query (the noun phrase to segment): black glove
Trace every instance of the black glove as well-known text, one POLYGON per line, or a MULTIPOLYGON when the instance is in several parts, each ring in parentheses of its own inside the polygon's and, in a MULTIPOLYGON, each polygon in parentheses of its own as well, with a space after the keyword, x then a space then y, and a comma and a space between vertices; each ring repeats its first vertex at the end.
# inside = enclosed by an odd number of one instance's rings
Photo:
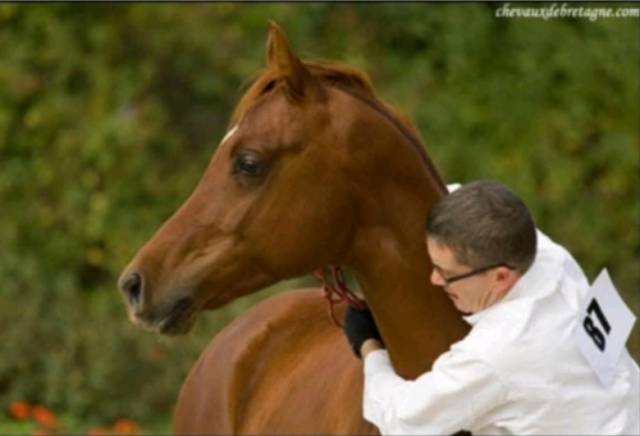
POLYGON ((352 306, 349 306, 345 315, 344 322, 344 331, 355 355, 361 359, 361 348, 363 343, 368 339, 376 339, 382 343, 381 337, 372 315, 368 308, 362 309, 358 309, 352 306))

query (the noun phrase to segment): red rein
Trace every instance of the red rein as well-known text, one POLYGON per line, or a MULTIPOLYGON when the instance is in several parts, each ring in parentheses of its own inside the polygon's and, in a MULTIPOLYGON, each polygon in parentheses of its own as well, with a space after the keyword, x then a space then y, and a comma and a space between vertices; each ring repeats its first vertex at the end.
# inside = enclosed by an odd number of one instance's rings
POLYGON ((336 319, 334 311, 334 304, 339 303, 346 302, 350 305, 359 309, 364 309, 366 305, 365 301, 356 295, 353 291, 349 289, 345 281, 343 272, 339 266, 329 266, 327 272, 327 268, 322 268, 314 272, 314 276, 322 282, 324 295, 328 302, 328 306, 329 314, 335 325, 342 328, 342 324, 336 319))

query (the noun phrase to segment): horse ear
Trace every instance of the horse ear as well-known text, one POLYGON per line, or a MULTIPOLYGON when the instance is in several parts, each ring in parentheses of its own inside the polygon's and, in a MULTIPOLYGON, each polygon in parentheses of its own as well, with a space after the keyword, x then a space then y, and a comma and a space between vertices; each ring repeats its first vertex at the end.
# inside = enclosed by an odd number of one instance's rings
POLYGON ((269 28, 267 44, 267 67, 278 72, 278 75, 284 78, 290 89, 295 97, 303 97, 308 96, 310 92, 314 87, 312 75, 307 69, 302 62, 291 50, 286 35, 278 25, 273 21, 269 21, 269 28))

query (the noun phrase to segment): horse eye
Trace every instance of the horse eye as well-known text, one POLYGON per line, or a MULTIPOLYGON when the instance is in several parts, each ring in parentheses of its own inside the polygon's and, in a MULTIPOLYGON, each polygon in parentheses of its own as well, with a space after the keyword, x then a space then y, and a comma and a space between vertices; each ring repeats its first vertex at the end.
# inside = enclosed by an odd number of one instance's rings
POLYGON ((254 179, 261 177, 264 173, 266 169, 266 165, 255 154, 245 153, 241 153, 235 159, 233 165, 233 174, 245 176, 249 178, 254 179))

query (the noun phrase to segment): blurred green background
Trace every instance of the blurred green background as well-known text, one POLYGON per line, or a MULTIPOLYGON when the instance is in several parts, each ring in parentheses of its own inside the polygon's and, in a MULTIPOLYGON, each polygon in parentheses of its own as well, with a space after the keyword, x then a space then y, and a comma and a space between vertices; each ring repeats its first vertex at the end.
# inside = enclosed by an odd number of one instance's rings
MULTIPOLYGON (((67 431, 78 432, 125 417, 137 421, 145 431, 168 432, 173 403, 184 376, 209 339, 236 315, 267 294, 315 282, 306 278, 291 281, 239 301, 220 311, 203 315, 190 335, 168 340, 130 325, 114 283, 132 255, 191 192, 225 130, 231 110, 257 70, 263 66, 267 19, 278 21, 301 56, 333 59, 354 64, 370 74, 379 96, 415 119, 431 156, 448 181, 501 180, 521 195, 532 210, 540 228, 572 252, 592 279, 605 266, 635 314, 640 314, 639 273, 640 26, 637 19, 498 19, 494 14, 498 4, 0 4, 0 356, 0 433, 29 431, 26 424, 13 424, 3 411, 16 399, 44 404, 60 416, 67 431)), ((638 327, 628 346, 639 361, 638 327)))

